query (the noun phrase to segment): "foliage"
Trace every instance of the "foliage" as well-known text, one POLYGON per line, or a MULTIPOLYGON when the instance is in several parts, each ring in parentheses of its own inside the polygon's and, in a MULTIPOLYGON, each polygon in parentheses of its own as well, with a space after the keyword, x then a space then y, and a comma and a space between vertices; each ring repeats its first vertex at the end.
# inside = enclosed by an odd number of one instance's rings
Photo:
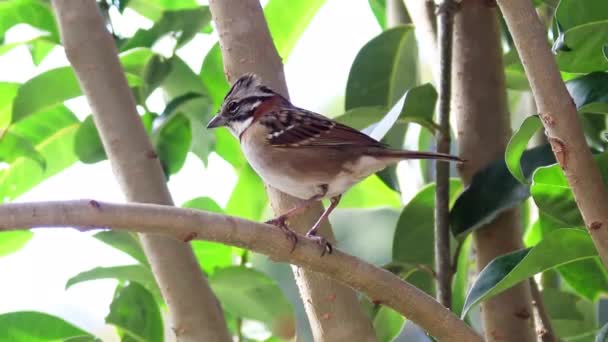
MULTIPOLYGON (((481 302, 533 276, 558 277, 554 286, 543 286, 542 298, 559 337, 566 340, 597 335, 597 341, 605 341, 608 329, 595 313, 608 289, 608 274, 597 256, 562 170, 557 166, 549 145, 528 148, 533 135, 542 127, 543 113, 525 113, 528 117, 516 126, 504 156, 479 171, 465 189, 457 179, 451 181, 452 208, 450 214, 454 257, 453 310, 464 317, 481 302), (474 262, 470 234, 504 211, 515 207, 528 208, 530 220, 522 216, 527 248, 497 257, 475 278, 470 270, 474 262)), ((226 201, 199 195, 182 206, 261 221, 271 216, 263 183, 244 158, 237 141, 225 130, 207 131, 204 126, 219 107, 229 86, 225 76, 220 46, 213 32, 209 8, 193 0, 106 0, 98 3, 115 38, 117 50, 141 118, 169 181, 182 176, 189 155, 194 155, 207 167, 217 155, 233 170, 237 180, 226 201), (151 22, 126 35, 114 21, 132 11, 151 22), (184 51, 204 40, 210 41, 197 66, 184 51)), ((79 164, 95 164, 107 159, 98 131, 92 116, 73 110, 73 101, 83 96, 77 77, 67 62, 42 68, 23 82, 0 82, 0 201, 14 201, 53 176, 79 164)), ((369 133, 379 127, 388 131, 381 141, 395 148, 418 148, 411 141, 430 150, 436 128, 433 118, 438 93, 428 78, 428 62, 420 59, 412 25, 386 28, 386 0, 370 0, 366 3, 369 19, 379 31, 360 47, 343 82, 344 103, 327 111, 339 121, 369 133)), ((340 245, 377 263, 433 295, 434 185, 425 163, 402 170, 392 167, 361 182, 345 195, 335 219, 340 245), (368 235, 350 233, 355 229, 374 230, 368 235), (400 191, 410 190, 404 202, 400 191)), ((276 276, 277 265, 265 267, 249 262, 249 252, 222 244, 197 241, 191 243, 196 256, 222 306, 231 332, 247 341, 288 339, 307 334, 301 301, 289 290, 294 281, 276 276), (263 337, 246 327, 252 322, 262 327, 263 337)), ((607 126, 608 98, 608 3, 604 0, 536 0, 536 7, 558 6, 548 32, 563 78, 576 106, 590 148, 597 153, 595 161, 608 181, 607 126)), ((103 230, 90 237, 124 254, 131 261, 120 265, 103 265, 81 270, 66 280, 66 289, 102 279, 113 279, 117 284, 105 322, 114 326, 122 341, 164 341, 166 306, 136 234, 103 230)), ((36 66, 49 63, 49 56, 62 48, 50 2, 42 0, 7 0, 0 3, 0 56, 25 48, 36 66), (36 29, 33 38, 10 42, 11 30, 25 25, 36 29)), ((324 9, 325 0, 269 0, 264 8, 269 30, 282 60, 287 61, 318 12, 324 9)), ((0 314, 0 340, 21 341, 92 340, 96 337, 60 318, 31 310, 0 314)), ((403 336, 405 318, 385 306, 368 304, 379 341, 391 341, 403 336)), ((530 89, 525 72, 507 32, 505 36, 504 67, 508 88, 514 100, 530 89)), ((0 233, 0 257, 16 255, 37 233, 19 231, 0 233)), ((512 112, 520 107, 517 100, 510 104, 512 112)))

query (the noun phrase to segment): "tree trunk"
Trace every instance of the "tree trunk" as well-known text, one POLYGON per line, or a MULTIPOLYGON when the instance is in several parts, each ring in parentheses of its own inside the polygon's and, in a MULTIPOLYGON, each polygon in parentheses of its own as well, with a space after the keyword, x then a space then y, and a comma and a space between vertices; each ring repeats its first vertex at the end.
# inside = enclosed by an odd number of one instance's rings
MULTIPOLYGON (((457 135, 460 154, 467 162, 459 169, 464 183, 469 184, 473 175, 490 162, 502 157, 511 132, 507 103, 497 11, 484 0, 469 0, 461 3, 461 9, 455 16, 453 70, 453 105, 454 115, 457 121, 457 135)), ((506 341, 531 342, 536 340, 532 316, 531 295, 528 282, 523 282, 499 295, 482 303, 481 309, 485 336, 487 341, 506 341)), ((518 210, 513 209, 503 213, 489 223, 473 233, 474 246, 477 253, 477 266, 479 271, 497 256, 522 248, 520 220, 518 210)))
MULTIPOLYGON (((53 0, 67 56, 76 73, 83 91, 91 107, 100 136, 116 177, 128 201, 173 205, 160 163, 137 113, 134 100, 118 58, 118 52, 94 1, 53 0)), ((219 303, 210 288, 189 245, 180 241, 156 235, 141 234, 140 239, 169 310, 173 329, 179 341, 231 341, 219 303)))

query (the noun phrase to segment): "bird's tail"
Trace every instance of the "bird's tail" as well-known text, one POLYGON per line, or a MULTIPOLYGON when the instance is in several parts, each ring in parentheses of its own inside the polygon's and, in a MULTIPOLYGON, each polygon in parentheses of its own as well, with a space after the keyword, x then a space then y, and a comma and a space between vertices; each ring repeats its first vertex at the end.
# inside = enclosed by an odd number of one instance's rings
POLYGON ((461 163, 465 162, 465 160, 453 155, 440 153, 430 152, 417 151, 401 150, 395 150, 389 149, 379 153, 383 156, 389 157, 393 157, 400 160, 403 159, 426 159, 448 161, 452 161, 461 163))

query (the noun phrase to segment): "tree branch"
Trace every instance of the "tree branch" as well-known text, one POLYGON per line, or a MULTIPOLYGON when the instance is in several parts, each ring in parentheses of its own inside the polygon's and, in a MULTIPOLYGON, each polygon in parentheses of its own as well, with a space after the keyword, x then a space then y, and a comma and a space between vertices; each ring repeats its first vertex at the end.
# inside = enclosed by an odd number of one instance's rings
MULTIPOLYGON (((172 201, 161 166, 137 113, 133 96, 125 78, 112 37, 107 31, 95 1, 52 0, 67 56, 75 71, 83 91, 91 107, 100 136, 116 177, 129 201, 166 204, 171 205, 172 201)), ((190 247, 186 244, 159 236, 140 235, 140 239, 169 310, 174 331, 179 341, 231 341, 219 303, 213 294, 190 247)))
POLYGON ((425 329, 430 334, 442 341, 481 341, 480 337, 467 325, 429 296, 391 273, 338 250, 330 254, 320 258, 318 245, 302 236, 295 250, 290 254, 292 245, 276 227, 233 217, 200 211, 153 204, 116 204, 86 200, 54 202, 16 203, 0 205, 0 232, 19 229, 13 227, 78 227, 82 232, 100 227, 151 234, 160 234, 183 240, 198 239, 218 242, 236 246, 268 255, 273 260, 289 262, 323 274, 346 284, 363 293, 371 299, 393 308, 425 329))
MULTIPOLYGON (((489 163, 504 156, 505 147, 511 134, 500 39, 498 11, 485 0, 468 0, 461 3, 461 7, 454 19, 453 84, 452 104, 453 114, 457 121, 457 139, 460 155, 468 161, 460 166, 459 170, 465 185, 470 184, 473 175, 489 163)), ((508 341, 531 342, 536 341, 529 283, 521 283, 499 295, 483 302, 481 312, 486 341, 508 341)), ((514 209, 502 213, 489 223, 473 233, 473 240, 477 258, 477 268, 480 272, 490 261, 500 255, 522 248, 520 220, 518 209, 514 209)))
MULTIPOLYGON (((260 4, 258 0, 210 0, 209 4, 219 35, 226 75, 232 81, 243 73, 252 72, 257 74, 271 87, 285 96, 288 96, 281 59, 278 54, 272 40, 260 4)), ((377 339, 369 317, 363 312, 355 292, 339 283, 317 273, 293 267, 293 271, 309 320, 315 341, 345 341, 350 340, 371 341, 377 339)), ((268 186, 267 190, 273 211, 278 215, 303 202, 268 186)), ((297 232, 306 232, 321 215, 322 206, 319 202, 303 214, 290 220, 290 228, 297 232)), ((321 235, 333 243, 334 237, 330 224, 325 221, 320 230, 321 235)))
MULTIPOLYGON (((443 162, 435 162, 436 178, 435 209, 435 240, 434 248, 436 280, 436 299, 447 308, 451 308, 452 274, 452 267, 450 245, 449 212, 450 186, 450 164, 443 162)), ((450 112, 451 90, 452 45, 453 23, 453 17, 458 5, 451 0, 443 0, 438 3, 437 12, 439 51, 439 86, 438 119, 439 129, 437 133, 437 153, 450 154, 450 112)))
POLYGON ((497 0, 512 36, 525 69, 547 136, 557 160, 562 168, 575 197, 576 202, 604 265, 608 267, 608 194, 601 175, 588 147, 577 114, 575 106, 563 82, 548 43, 544 26, 541 22, 531 2, 527 0, 497 0))
POLYGON ((529 280, 532 296, 534 303, 535 309, 540 325, 537 329, 537 332, 541 342, 554 342, 558 341, 557 336, 552 326, 550 318, 547 312, 542 299, 542 295, 535 280, 532 276, 529 280))

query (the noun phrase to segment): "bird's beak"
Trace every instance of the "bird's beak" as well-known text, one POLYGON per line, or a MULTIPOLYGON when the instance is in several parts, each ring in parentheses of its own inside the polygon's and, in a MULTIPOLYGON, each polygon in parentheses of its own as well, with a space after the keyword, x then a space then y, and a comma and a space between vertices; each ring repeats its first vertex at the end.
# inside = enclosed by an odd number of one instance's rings
POLYGON ((221 116, 218 114, 211 119, 207 125, 208 130, 209 129, 223 126, 226 124, 226 120, 221 116))

